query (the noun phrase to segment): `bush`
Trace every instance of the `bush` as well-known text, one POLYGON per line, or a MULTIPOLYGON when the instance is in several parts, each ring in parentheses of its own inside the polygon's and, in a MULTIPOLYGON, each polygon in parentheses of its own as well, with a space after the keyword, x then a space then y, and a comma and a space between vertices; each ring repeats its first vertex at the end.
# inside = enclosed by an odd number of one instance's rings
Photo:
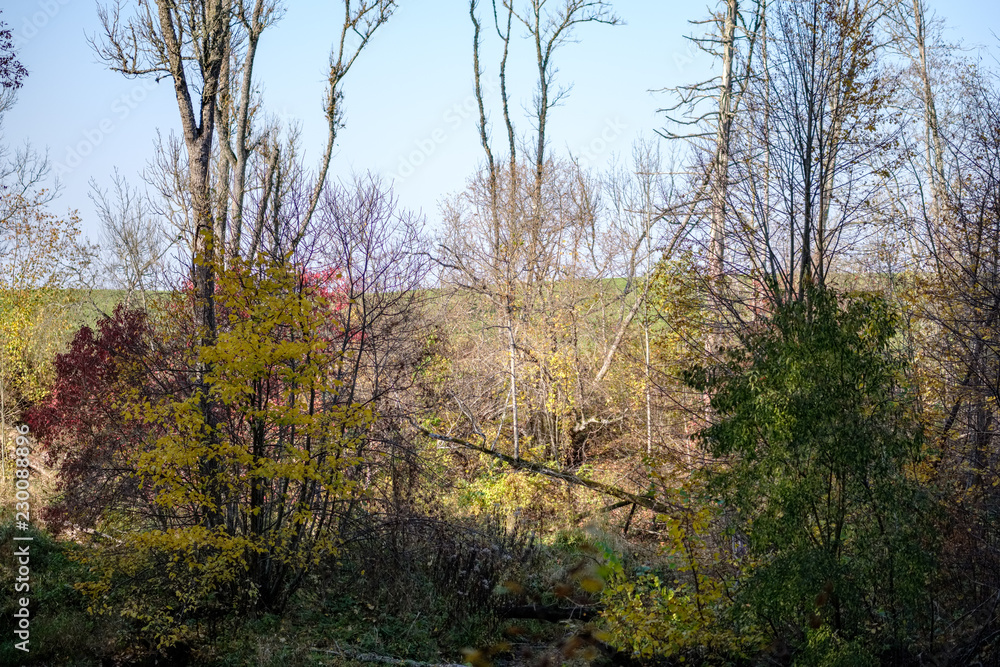
POLYGON ((423 646, 410 646, 410 650, 424 651, 426 658, 436 657, 426 653, 442 648, 468 646, 496 634, 499 628, 498 607, 503 604, 503 584, 519 577, 535 556, 534 538, 521 525, 515 525, 509 531, 500 519, 490 516, 473 519, 448 520, 416 514, 399 514, 380 518, 370 517, 369 530, 359 539, 346 547, 342 560, 347 572, 355 575, 355 585, 350 587, 356 599, 363 599, 373 612, 383 613, 382 626, 396 624, 404 626, 411 641, 423 633, 423 646))
POLYGON ((921 456, 922 436, 905 383, 905 361, 891 349, 898 319, 883 299, 866 295, 844 298, 827 289, 811 288, 803 300, 782 303, 762 327, 746 337, 742 348, 726 351, 722 367, 693 369, 687 376, 692 387, 709 392, 717 420, 699 435, 717 462, 709 474, 711 493, 733 512, 733 530, 745 538, 746 550, 732 608, 735 620, 765 628, 809 656, 809 664, 839 664, 832 655, 880 654, 884 646, 903 649, 919 637, 934 546, 928 530, 933 507, 927 495, 905 472, 921 456))

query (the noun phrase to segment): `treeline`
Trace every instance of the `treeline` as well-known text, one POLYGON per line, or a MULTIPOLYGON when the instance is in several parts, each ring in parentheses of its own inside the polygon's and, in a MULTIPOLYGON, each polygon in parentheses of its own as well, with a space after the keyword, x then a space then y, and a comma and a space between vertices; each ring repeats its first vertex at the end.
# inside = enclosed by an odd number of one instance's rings
MULTIPOLYGON (((659 139, 636 142, 631 155, 599 173, 550 148, 551 126, 567 93, 556 77, 563 46, 621 23, 608 2, 469 3, 470 58, 482 160, 463 191, 444 199, 438 230, 399 206, 388 185, 372 174, 339 184, 327 177, 343 115, 343 88, 352 70, 397 8, 390 0, 345 1, 323 106, 328 135, 317 166, 304 164, 298 134, 264 114, 253 70, 259 41, 284 12, 278 0, 166 2, 102 6, 97 55, 124 75, 167 77, 175 84, 182 135, 161 141, 142 185, 116 174, 111 191, 93 191, 103 230, 98 247, 77 241, 79 221, 50 213, 46 160, 31 149, 2 155, 0 435, 23 421, 33 434, 37 581, 31 604, 37 661, 295 664, 399 658, 470 663, 580 661, 626 664, 967 665, 1000 661, 1000 472, 995 435, 1000 401, 1000 91, 995 72, 949 44, 922 1, 798 0, 720 3, 694 40, 717 59, 718 77, 670 91, 659 139), (535 94, 524 118, 508 92, 508 57, 523 48, 535 57, 535 94), (500 87, 485 91, 480 77, 495 70, 500 87)), ((26 75, 0 30, 2 112, 26 75)), ((3 445, 3 475, 13 479, 13 445, 3 445)), ((3 578, 13 581, 11 541, 5 540, 3 578)))

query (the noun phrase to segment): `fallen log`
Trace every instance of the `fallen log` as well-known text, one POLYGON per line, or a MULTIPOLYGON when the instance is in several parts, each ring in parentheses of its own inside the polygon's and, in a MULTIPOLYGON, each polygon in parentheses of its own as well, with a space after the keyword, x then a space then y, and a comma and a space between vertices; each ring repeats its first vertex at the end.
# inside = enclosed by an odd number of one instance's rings
POLYGON ((407 667, 467 667, 466 665, 454 663, 430 663, 379 655, 374 653, 356 651, 349 649, 323 649, 314 647, 310 647, 311 651, 330 654, 360 662, 366 662, 396 665, 407 667))
POLYGON ((673 514, 683 509, 668 503, 661 502, 651 495, 638 495, 610 485, 536 463, 513 457, 497 452, 463 439, 436 433, 421 426, 412 419, 412 424, 425 435, 436 440, 456 444, 506 462, 513 468, 530 472, 588 488, 625 502, 649 509, 659 514, 673 514))
POLYGON ((558 622, 566 620, 577 620, 586 621, 596 617, 600 614, 601 609, 597 607, 567 607, 556 605, 518 605, 498 608, 498 613, 502 618, 513 619, 524 619, 541 620, 551 622, 558 622))

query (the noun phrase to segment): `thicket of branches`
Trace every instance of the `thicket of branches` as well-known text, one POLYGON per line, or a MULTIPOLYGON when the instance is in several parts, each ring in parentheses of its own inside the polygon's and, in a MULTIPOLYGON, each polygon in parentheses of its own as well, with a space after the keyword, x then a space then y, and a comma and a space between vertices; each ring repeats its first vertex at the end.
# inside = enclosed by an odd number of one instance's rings
MULTIPOLYGON (((108 67, 125 75, 170 79, 182 134, 163 139, 141 182, 116 173, 111 190, 92 191, 103 229, 100 252, 77 243, 48 274, 26 261, 77 237, 77 219, 51 215, 45 158, 30 150, 0 153, 0 327, 0 435, 18 415, 27 419, 55 474, 45 525, 83 545, 89 575, 78 584, 93 610, 124 619, 133 650, 195 660, 242 618, 284 617, 308 602, 330 617, 334 597, 364 596, 369 609, 395 606, 393 621, 453 654, 457 642, 493 644, 466 655, 473 665, 509 648, 496 641, 505 616, 577 623, 561 657, 604 652, 646 661, 683 659, 761 664, 972 664, 1000 657, 1000 465, 996 437, 1000 400, 1000 87, 996 72, 950 45, 921 0, 722 1, 692 39, 716 59, 716 77, 668 91, 660 140, 642 140, 605 170, 590 170, 549 144, 570 89, 556 75, 567 44, 621 23, 608 1, 469 1, 470 60, 481 162, 462 190, 442 201, 442 224, 432 232, 373 174, 338 183, 327 177, 344 116, 345 86, 365 90, 349 74, 397 8, 391 0, 344 1, 322 107, 328 135, 317 165, 305 164, 299 134, 266 116, 254 70, 259 41, 285 11, 276 0, 103 4, 94 49, 108 67), (56 346, 28 345, 67 287, 116 287, 122 298, 56 346), (521 118, 507 62, 522 47, 532 56, 534 97, 521 118), (500 89, 486 91, 482 79, 495 71, 500 89)), ((0 114, 25 75, 0 30, 0 114)), ((4 443, 3 474, 16 465, 4 443)))

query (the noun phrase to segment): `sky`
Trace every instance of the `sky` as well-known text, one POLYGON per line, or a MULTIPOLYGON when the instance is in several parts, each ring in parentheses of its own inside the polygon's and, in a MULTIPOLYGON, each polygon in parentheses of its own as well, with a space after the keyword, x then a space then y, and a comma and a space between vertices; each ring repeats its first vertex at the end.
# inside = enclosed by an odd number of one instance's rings
MULTIPOLYGON (((396 13, 363 52, 344 82, 345 127, 340 131, 329 175, 342 180, 371 170, 390 182, 403 207, 422 211, 434 227, 442 198, 460 190, 481 159, 472 84, 471 33, 467 0, 402 0, 396 13)), ((95 240, 100 227, 88 194, 92 183, 108 189, 115 169, 134 185, 143 185, 142 173, 153 154, 156 135, 180 134, 179 116, 169 80, 128 79, 100 64, 88 39, 101 38, 95 0, 0 0, 1 18, 12 28, 19 58, 30 72, 15 107, 4 118, 2 141, 18 146, 26 141, 47 152, 61 187, 55 210, 79 209, 85 235, 95 240)), ((703 29, 688 22, 706 17, 711 5, 651 0, 620 0, 613 5, 624 25, 583 25, 556 56, 557 84, 572 86, 566 100, 552 112, 549 124, 552 151, 575 154, 583 164, 600 170, 616 155, 627 158, 634 139, 655 137, 665 118, 657 111, 671 102, 662 89, 711 77, 712 60, 684 38, 703 29)), ((287 0, 285 17, 262 37, 255 71, 267 111, 285 122, 301 124, 306 166, 316 166, 325 141, 322 101, 329 51, 339 33, 343 4, 332 0, 287 0)), ((995 0, 953 0, 947 3, 930 1, 930 7, 950 25, 948 36, 969 46, 988 45, 997 54, 1000 6, 995 0)), ((518 39, 509 71, 516 124, 526 131, 534 81, 532 43, 518 39)), ((486 87, 495 79, 496 53, 487 48, 482 55, 486 87)), ((497 125, 493 134, 500 140, 503 129, 497 125)))

